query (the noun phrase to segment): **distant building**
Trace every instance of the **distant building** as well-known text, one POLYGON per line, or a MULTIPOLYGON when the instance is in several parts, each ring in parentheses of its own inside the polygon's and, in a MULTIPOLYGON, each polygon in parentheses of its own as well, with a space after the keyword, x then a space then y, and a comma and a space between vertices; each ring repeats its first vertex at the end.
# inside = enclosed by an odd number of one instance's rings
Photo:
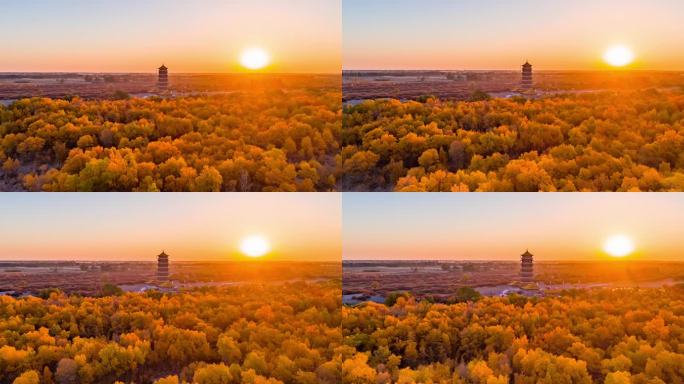
POLYGON ((169 282, 169 256, 164 251, 157 256, 158 260, 157 271, 157 282, 169 282))
POLYGON ((528 90, 532 89, 533 85, 533 81, 532 66, 529 62, 526 61, 522 66, 522 74, 521 87, 526 90, 528 90))
POLYGON ((162 66, 158 68, 158 88, 163 89, 165 89, 164 90, 168 88, 168 68, 164 65, 162 65, 162 66))
POLYGON ((533 283, 534 281, 533 255, 527 250, 521 256, 521 268, 520 275, 522 283, 533 283))

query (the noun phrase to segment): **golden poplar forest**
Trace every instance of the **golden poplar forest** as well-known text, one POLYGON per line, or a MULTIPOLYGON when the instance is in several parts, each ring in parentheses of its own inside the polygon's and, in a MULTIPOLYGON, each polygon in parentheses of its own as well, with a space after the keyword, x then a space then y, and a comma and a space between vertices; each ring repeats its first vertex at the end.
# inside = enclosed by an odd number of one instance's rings
POLYGON ((335 187, 335 155, 339 153, 339 131, 341 123, 341 93, 333 88, 311 86, 285 90, 268 89, 256 92, 237 92, 225 95, 193 96, 163 99, 123 98, 119 100, 50 99, 46 98, 21 99, 6 107, 0 106, 0 190, 64 191, 328 191, 335 187))
POLYGON ((30 297, 18 299, 0 295, 0 383, 29 384, 152 383, 162 384, 183 383, 218 384, 243 383, 339 383, 341 365, 340 292, 339 283, 301 283, 284 285, 268 284, 221 288, 203 288, 176 294, 164 294, 154 291, 142 294, 132 293, 102 297, 67 296, 56 291, 46 298, 30 297))
POLYGON ((671 384, 684 382, 684 290, 680 288, 658 289, 609 289, 570 291, 558 297, 532 298, 517 296, 483 298, 479 301, 454 304, 433 304, 426 301, 416 302, 414 298, 401 298, 391 307, 370 302, 354 307, 345 307, 341 312, 345 346, 355 349, 354 355, 342 363, 343 382, 357 384, 401 383, 480 384, 566 384, 602 383, 609 384, 671 384))
POLYGON ((538 99, 511 98, 470 101, 446 101, 428 97, 424 101, 370 100, 342 109, 339 90, 308 89, 166 99, 84 100, 22 99, 7 107, 0 106, 0 188, 7 190, 61 191, 495 191, 684 191, 684 96, 681 92, 656 90, 551 96, 538 99))
POLYGON ((344 108, 341 150, 339 163, 343 170, 342 189, 353 191, 684 191, 684 94, 680 91, 651 89, 642 91, 624 91, 547 96, 540 99, 527 99, 520 97, 490 99, 485 93, 470 101, 448 101, 427 97, 423 101, 369 100, 344 108))

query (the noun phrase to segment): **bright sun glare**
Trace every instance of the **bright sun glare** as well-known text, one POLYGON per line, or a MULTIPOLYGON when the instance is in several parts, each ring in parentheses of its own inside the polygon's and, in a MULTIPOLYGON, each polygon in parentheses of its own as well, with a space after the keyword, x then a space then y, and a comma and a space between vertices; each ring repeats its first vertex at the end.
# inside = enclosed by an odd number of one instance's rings
POLYGON ((243 52, 240 58, 240 62, 244 67, 252 70, 256 70, 261 69, 268 65, 270 61, 270 57, 268 53, 264 50, 260 48, 250 48, 243 52))
POLYGON ((633 241, 628 236, 622 235, 613 235, 606 240, 603 247, 604 251, 610 255, 614 257, 624 257, 630 254, 634 251, 635 247, 633 241))
POLYGON ((270 251, 270 245, 268 241, 265 237, 258 235, 255 235, 244 238, 241 243, 240 248, 241 252, 250 257, 260 257, 264 255, 270 251))
POLYGON ((632 50, 628 47, 624 45, 615 45, 608 48, 605 52, 603 57, 606 63, 612 66, 617 67, 622 67, 627 65, 633 62, 635 56, 632 50))

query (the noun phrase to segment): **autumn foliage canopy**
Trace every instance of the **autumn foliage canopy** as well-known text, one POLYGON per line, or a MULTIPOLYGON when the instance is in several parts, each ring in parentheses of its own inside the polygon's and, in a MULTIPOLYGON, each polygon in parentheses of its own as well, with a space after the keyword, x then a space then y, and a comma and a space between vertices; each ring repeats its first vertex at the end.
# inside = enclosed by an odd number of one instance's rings
POLYGON ((249 285, 227 288, 205 288, 181 293, 165 294, 154 291, 95 298, 52 293, 47 299, 32 297, 17 299, 0 295, 0 382, 76 384, 127 382, 164 384, 186 382, 205 384, 258 383, 339 383, 341 334, 340 323, 340 289, 337 283, 293 283, 285 285, 249 285))
POLYGON ((4 183, 4 189, 46 191, 326 191, 335 187, 334 157, 339 151, 341 100, 339 91, 313 88, 274 90, 193 97, 110 100, 54 99, 42 98, 22 99, 6 107, 0 106, 0 183, 4 183))
POLYGON ((344 108, 341 152, 338 161, 343 170, 342 185, 343 190, 417 191, 684 191, 684 93, 648 90, 559 95, 530 100, 519 97, 456 102, 430 98, 421 101, 370 100, 344 108))
POLYGON ((356 307, 345 307, 342 311, 342 325, 345 345, 352 350, 342 366, 343 383, 376 383, 559 384, 602 383, 613 384, 684 383, 684 291, 680 288, 658 289, 626 289, 565 292, 562 296, 537 299, 518 296, 484 298, 478 301, 453 304, 434 304, 409 298, 401 298, 391 307, 370 302, 356 307))

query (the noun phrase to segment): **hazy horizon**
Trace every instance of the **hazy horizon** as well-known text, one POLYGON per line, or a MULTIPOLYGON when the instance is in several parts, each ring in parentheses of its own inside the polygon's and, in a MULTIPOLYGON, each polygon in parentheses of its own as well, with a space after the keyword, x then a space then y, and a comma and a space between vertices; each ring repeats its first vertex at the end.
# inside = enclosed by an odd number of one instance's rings
MULTIPOLYGON (((301 76, 313 75, 322 76, 338 76, 345 72, 407 72, 432 71, 437 72, 441 71, 470 72, 510 72, 519 73, 521 68, 507 68, 503 69, 485 68, 473 68, 469 69, 459 68, 429 68, 404 69, 374 68, 357 68, 351 69, 343 68, 342 71, 332 72, 258 72, 250 73, 242 71, 226 72, 170 72, 168 76, 181 75, 229 75, 252 76, 276 76, 280 75, 301 76)), ((588 69, 534 69, 536 73, 573 72, 605 72, 624 73, 635 72, 644 73, 653 72, 657 73, 664 72, 684 72, 684 68, 680 69, 649 69, 631 68, 627 69, 599 68, 588 69)), ((0 71, 0 74, 120 74, 149 75, 156 76, 157 72, 156 68, 145 72, 79 71, 0 71)))
MULTIPOLYGON (((228 259, 223 258, 205 259, 177 259, 170 254, 169 263, 205 263, 209 262, 214 263, 298 263, 335 263, 338 261, 328 260, 307 260, 285 259, 278 259, 274 260, 268 258, 251 260, 253 259, 242 258, 238 259, 234 258, 228 259)), ((151 263, 156 265, 157 261, 155 254, 152 258, 148 257, 144 259, 127 259, 123 260, 105 259, 100 260, 94 259, 30 259, 32 260, 10 258, 4 259, 0 259, 0 264, 5 263, 62 263, 66 262, 83 263, 151 263)))
MULTIPOLYGON (((259 72, 250 73, 243 71, 235 71, 233 72, 169 72, 169 77, 176 75, 229 75, 252 76, 267 76, 290 75, 296 76, 319 75, 340 75, 340 72, 259 72)), ((124 74, 147 75, 157 75, 157 68, 144 72, 121 72, 87 71, 14 71, 0 71, 0 74, 124 74)))
MULTIPOLYGON (((443 259, 431 259, 427 258, 423 259, 416 258, 416 259, 407 258, 405 259, 347 259, 342 261, 347 262, 381 262, 385 263, 394 262, 445 262, 445 261, 458 263, 459 262, 497 262, 516 263, 520 261, 517 259, 456 259, 458 258, 451 259, 447 258, 443 259)), ((666 263, 684 263, 684 261, 663 259, 644 259, 625 258, 621 259, 583 259, 579 260, 567 259, 553 259, 535 260, 535 262, 542 263, 588 263, 607 262, 611 263, 622 262, 626 262, 647 263, 651 262, 666 263)), ((533 250, 529 251, 534 254, 533 250)))
MULTIPOLYGON (((355 68, 353 69, 343 68, 343 72, 419 72, 423 71, 430 72, 448 71, 459 72, 509 72, 520 73, 520 66, 513 68, 472 68, 468 69, 460 68, 426 68, 403 69, 375 68, 371 69, 367 68, 355 68)), ((577 72, 591 73, 593 72, 614 73, 628 73, 633 72, 644 73, 653 72, 657 73, 668 72, 673 72, 675 73, 684 72, 684 68, 680 69, 650 69, 630 68, 626 69, 604 68, 586 68, 582 69, 534 69, 535 73, 577 72)))

